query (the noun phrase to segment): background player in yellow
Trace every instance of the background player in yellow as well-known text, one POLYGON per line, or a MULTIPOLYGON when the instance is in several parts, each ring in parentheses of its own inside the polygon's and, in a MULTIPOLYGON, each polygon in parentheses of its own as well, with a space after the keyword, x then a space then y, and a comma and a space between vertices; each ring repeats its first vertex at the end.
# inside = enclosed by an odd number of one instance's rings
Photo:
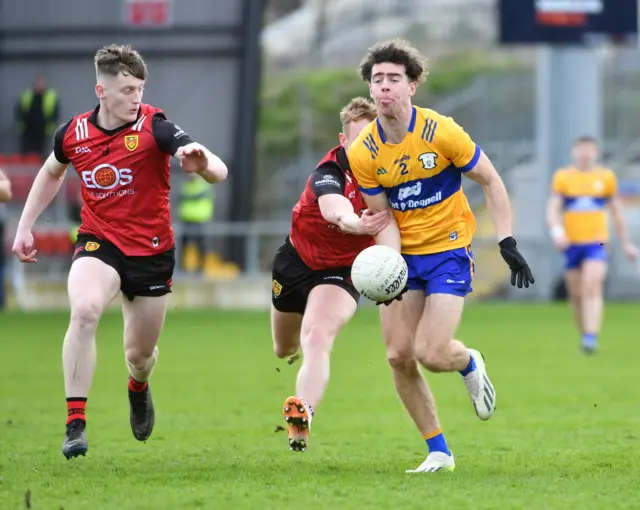
POLYGON ((584 136, 575 140, 572 150, 573 165, 557 170, 553 176, 551 193, 547 210, 547 220, 556 248, 565 254, 565 277, 567 289, 578 328, 582 336, 582 348, 585 353, 593 353, 597 347, 597 336, 600 330, 602 317, 604 285, 607 269, 607 246, 609 239, 607 208, 611 211, 616 231, 621 239, 624 251, 629 260, 635 260, 639 252, 630 240, 624 219, 622 203, 617 194, 617 179, 611 170, 597 165, 599 150, 595 139, 584 136))
POLYGON ((395 219, 376 238, 377 243, 393 247, 403 254, 409 269, 408 290, 400 300, 389 302, 380 310, 383 334, 397 392, 428 445, 430 455, 414 472, 452 471, 455 465, 438 420, 433 397, 418 367, 418 362, 432 372, 461 372, 477 415, 483 420, 489 419, 495 410, 495 391, 487 375, 482 355, 453 338, 461 317, 465 297, 471 290, 474 262, 470 247, 475 228, 475 219, 461 187, 462 173, 483 186, 496 228, 501 254, 512 270, 512 285, 528 287, 534 279, 511 234, 511 213, 509 199, 502 180, 485 154, 453 120, 432 110, 412 106, 411 99, 418 85, 424 81, 427 71, 425 58, 405 41, 396 40, 380 44, 369 50, 361 65, 361 77, 369 84, 370 94, 378 109, 378 118, 364 129, 352 146, 349 155, 352 170, 358 180, 369 208, 374 211, 392 209, 395 219))

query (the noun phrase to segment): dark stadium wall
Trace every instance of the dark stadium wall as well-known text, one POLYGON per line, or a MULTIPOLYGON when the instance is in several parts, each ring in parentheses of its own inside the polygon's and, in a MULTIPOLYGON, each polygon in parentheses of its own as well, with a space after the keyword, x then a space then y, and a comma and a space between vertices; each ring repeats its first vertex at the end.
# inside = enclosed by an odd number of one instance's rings
MULTIPOLYGON (((252 189, 253 161, 241 153, 254 146, 255 127, 253 117, 247 106, 254 107, 260 72, 250 67, 258 64, 259 41, 246 29, 252 18, 247 16, 247 1, 211 0, 189 0, 187 10, 180 1, 173 0, 173 16, 169 26, 160 28, 131 27, 126 21, 125 8, 128 0, 115 0, 106 2, 31 0, 0 0, 0 135, 0 153, 17 149, 17 139, 12 135, 15 103, 21 90, 32 83, 35 76, 42 73, 61 96, 61 120, 93 108, 96 103, 92 56, 100 46, 112 43, 129 43, 138 49, 147 61, 150 75, 143 100, 164 109, 168 117, 224 159, 230 167, 230 181, 216 188, 216 218, 241 220, 231 211, 240 203, 250 219, 250 194, 252 189), (237 173, 234 163, 239 154, 243 186, 234 185, 232 176, 237 173), (249 117, 250 130, 239 125, 249 117), (249 79, 253 83, 240 83, 249 79)), ((253 20, 261 20, 263 0, 251 2, 253 20)), ((242 259, 236 248, 229 246, 235 258, 242 259)), ((260 22, 253 22, 251 28, 259 32, 260 22)))

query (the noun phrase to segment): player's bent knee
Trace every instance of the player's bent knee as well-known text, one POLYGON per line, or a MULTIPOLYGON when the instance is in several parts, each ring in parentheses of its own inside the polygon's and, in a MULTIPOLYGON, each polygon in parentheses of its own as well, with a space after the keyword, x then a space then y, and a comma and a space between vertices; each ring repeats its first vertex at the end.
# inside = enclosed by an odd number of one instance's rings
POLYGON ((99 305, 90 301, 77 301, 71 308, 71 324, 81 329, 95 328, 98 324, 102 311, 102 307, 99 305))
POLYGON ((283 345, 278 343, 279 342, 274 342, 274 352, 277 357, 281 359, 288 357, 296 353, 298 347, 293 342, 289 342, 283 345))
POLYGON ((566 287, 569 298, 573 300, 577 300, 581 299, 582 295, 582 282, 578 277, 572 276, 566 278, 566 287))
POLYGON ((583 268, 581 283, 582 290, 584 297, 596 297, 602 294, 605 280, 606 278, 607 265, 603 261, 595 260, 587 260, 583 268))
POLYGON ((299 346, 300 332, 302 319, 302 315, 297 313, 281 312, 276 309, 272 306, 271 318, 273 346, 275 355, 281 359, 292 355, 296 353, 299 346))
POLYGON ((592 279, 586 279, 583 283, 581 291, 582 297, 591 298, 598 297, 603 294, 603 281, 597 278, 592 279))
POLYGON ((389 350, 387 353, 387 360, 392 369, 400 371, 406 374, 419 373, 418 363, 412 351, 403 351, 389 350))
POLYGON ((576 302, 580 302, 583 296, 583 294, 582 289, 575 289, 573 290, 568 292, 569 297, 572 301, 576 302))
POLYGON ((129 363, 137 369, 139 370, 143 370, 147 367, 149 362, 152 357, 154 352, 155 346, 150 349, 146 349, 132 348, 130 347, 125 350, 125 357, 128 363, 129 363))
POLYGON ((436 349, 425 347, 416 350, 416 357, 417 359, 423 367, 431 372, 443 372, 447 371, 450 364, 447 358, 448 349, 436 349))
POLYGON ((324 325, 317 324, 313 324, 304 328, 301 337, 301 346, 303 351, 326 351, 331 350, 332 344, 335 337, 335 333, 332 329, 324 325))
POLYGON ((583 298, 597 298, 602 296, 603 295, 603 291, 601 287, 599 286, 591 286, 593 287, 589 287, 585 288, 585 290, 583 294, 583 298))

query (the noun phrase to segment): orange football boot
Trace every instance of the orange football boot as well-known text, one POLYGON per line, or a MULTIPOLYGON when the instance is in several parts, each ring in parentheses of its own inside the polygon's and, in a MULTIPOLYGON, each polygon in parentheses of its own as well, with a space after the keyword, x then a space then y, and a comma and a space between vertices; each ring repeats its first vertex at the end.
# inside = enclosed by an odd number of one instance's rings
POLYGON ((302 452, 306 450, 308 444, 308 440, 311 418, 309 410, 300 398, 292 396, 285 400, 283 408, 283 414, 288 427, 288 438, 290 450, 302 452))

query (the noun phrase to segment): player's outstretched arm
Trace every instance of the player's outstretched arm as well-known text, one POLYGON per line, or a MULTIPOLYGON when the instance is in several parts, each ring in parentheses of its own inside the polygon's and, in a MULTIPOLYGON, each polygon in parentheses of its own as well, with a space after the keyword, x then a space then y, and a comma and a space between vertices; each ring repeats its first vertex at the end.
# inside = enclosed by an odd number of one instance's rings
MULTIPOLYGON (((389 216, 389 221, 387 226, 381 230, 379 234, 375 237, 376 244, 390 247, 401 253, 401 241, 399 228, 396 220, 390 207, 386 193, 383 191, 378 191, 377 194, 363 195, 369 209, 375 213, 386 212, 389 216)), ((408 285, 405 285, 404 289, 394 298, 386 301, 376 302, 376 305, 383 305, 388 306, 395 300, 401 301, 404 295, 409 289, 408 285)))
POLYGON ((227 167, 221 159, 202 145, 196 142, 193 142, 178 148, 174 156, 179 160, 182 168, 189 173, 196 173, 202 177, 206 182, 213 184, 226 180, 228 173, 227 167))
POLYGON ((473 169, 464 174, 482 186, 496 231, 502 256, 511 269, 511 284, 520 288, 527 287, 535 282, 526 261, 517 248, 516 242, 512 235, 512 217, 510 201, 505 185, 491 162, 482 151, 477 162, 473 169))
POLYGON ((512 235, 512 215, 510 201, 505 185, 491 162, 486 155, 482 152, 475 167, 464 174, 482 186, 497 234, 498 242, 512 235))
POLYGON ((388 246, 400 252, 401 248, 401 242, 399 228, 391 210, 386 192, 377 179, 377 166, 372 159, 364 141, 365 132, 364 129, 352 144, 347 154, 352 172, 357 180, 368 210, 375 214, 386 210, 389 215, 389 223, 375 237, 376 244, 388 246))
POLYGON ((624 211, 622 202, 619 196, 617 194, 610 197, 609 204, 609 208, 611 212, 615 230, 618 236, 620 237, 626 257, 630 260, 636 260, 638 257, 638 250, 631 241, 624 216, 624 211))
POLYGON ((158 113, 153 116, 152 123, 153 135, 161 151, 178 159, 182 168, 189 173, 197 173, 208 183, 215 183, 224 181, 227 177, 228 171, 222 160, 202 145, 192 140, 184 130, 172 122, 166 119, 165 114, 158 113))
POLYGON ((12 196, 11 188, 11 184, 9 180, 5 174, 0 169, 0 202, 7 202, 11 200, 12 196))
POLYGON ((37 219, 56 196, 60 188, 65 175, 68 164, 59 162, 53 151, 45 162, 35 179, 25 204, 17 229, 16 236, 12 250, 21 262, 35 262, 36 250, 33 249, 33 238, 31 231, 37 219))
POLYGON ((548 200, 546 212, 546 219, 549 230, 554 242, 554 244, 558 250, 565 250, 568 246, 568 241, 566 237, 562 219, 563 201, 562 197, 556 193, 552 193, 548 200))
POLYGON ((367 235, 374 236, 387 226, 391 218, 390 211, 386 210, 375 213, 369 210, 363 211, 362 216, 357 216, 351 203, 345 196, 334 193, 320 196, 318 202, 322 216, 327 221, 337 226, 345 233, 356 235, 367 235))
POLYGON ((399 227, 391 211, 386 193, 382 191, 374 195, 366 194, 363 195, 369 210, 375 213, 383 211, 387 211, 390 216, 389 224, 384 228, 375 236, 376 244, 388 246, 400 252, 401 248, 401 243, 399 227))

